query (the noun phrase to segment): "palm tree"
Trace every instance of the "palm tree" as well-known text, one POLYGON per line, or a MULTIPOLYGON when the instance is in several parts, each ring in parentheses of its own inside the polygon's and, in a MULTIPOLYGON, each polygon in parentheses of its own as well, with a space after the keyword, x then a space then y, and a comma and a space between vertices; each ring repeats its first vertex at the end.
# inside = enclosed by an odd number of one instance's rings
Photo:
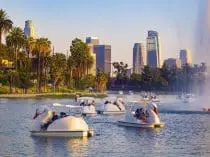
POLYGON ((7 77, 7 81, 8 79, 10 89, 10 93, 13 93, 13 87, 16 80, 18 76, 17 72, 12 70, 8 70, 6 75, 7 77))
POLYGON ((33 52, 32 52, 35 57, 36 55, 37 61, 37 84, 38 82, 37 92, 40 93, 41 91, 41 81, 42 81, 41 77, 43 70, 43 65, 41 69, 41 60, 42 58, 42 62, 45 58, 45 57, 49 55, 51 51, 51 41, 48 40, 48 38, 38 38, 40 39, 36 39, 35 46, 33 52))
POLYGON ((107 75, 103 72, 100 71, 100 69, 97 69, 96 82, 96 89, 101 92, 105 92, 104 91, 106 87, 106 84, 108 80, 107 79, 107 75))
POLYGON ((64 54, 60 53, 56 53, 56 54, 50 57, 50 66, 49 64, 50 69, 50 73, 53 83, 54 87, 54 91, 55 93, 55 88, 56 86, 59 87, 59 83, 63 82, 64 78, 64 76, 63 78, 66 68, 67 64, 66 60, 66 56, 64 54))
POLYGON ((34 38, 30 37, 26 39, 26 43, 25 44, 27 45, 25 45, 28 58, 29 58, 30 55, 35 47, 35 44, 36 40, 34 38))
POLYGON ((15 28, 12 28, 10 32, 9 31, 9 35, 6 37, 6 41, 7 45, 13 48, 15 56, 16 69, 17 71, 17 60, 18 54, 21 48, 23 48, 25 44, 25 37, 24 33, 22 29, 18 27, 13 27, 15 28))
POLYGON ((0 53, 1 51, 2 38, 3 34, 7 33, 12 27, 13 23, 9 18, 7 15, 7 13, 2 9, 0 9, 0 53))
POLYGON ((87 64, 89 55, 90 57, 89 52, 90 54, 89 49, 86 43, 82 42, 82 40, 76 38, 72 41, 72 45, 70 47, 71 57, 73 61, 74 59, 73 69, 75 69, 75 83, 76 87, 78 85, 78 81, 83 77, 81 76, 84 76, 87 70, 87 64))

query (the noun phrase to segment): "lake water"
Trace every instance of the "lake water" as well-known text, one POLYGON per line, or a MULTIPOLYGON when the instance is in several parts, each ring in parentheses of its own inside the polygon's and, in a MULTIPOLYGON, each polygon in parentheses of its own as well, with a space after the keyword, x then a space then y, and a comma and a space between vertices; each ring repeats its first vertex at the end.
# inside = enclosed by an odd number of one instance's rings
MULTIPOLYGON (((98 115, 95 117, 85 118, 89 125, 95 129, 95 136, 88 138, 39 138, 30 136, 30 129, 35 109, 40 105, 56 102, 68 104, 73 100, 65 99, 0 99, 0 156, 13 156, 17 157, 28 156, 32 157, 57 156, 70 156, 74 157, 93 156, 129 156, 133 157, 140 156, 156 157, 169 156, 173 157, 190 156, 210 156, 210 114, 205 114, 194 112, 202 110, 202 104, 183 104, 177 100, 172 96, 161 96, 160 114, 161 120, 165 123, 165 127, 160 129, 144 129, 120 127, 115 124, 116 120, 123 118, 123 116, 106 116, 98 115)), ((124 97, 127 100, 139 99, 139 95, 133 95, 124 97)))

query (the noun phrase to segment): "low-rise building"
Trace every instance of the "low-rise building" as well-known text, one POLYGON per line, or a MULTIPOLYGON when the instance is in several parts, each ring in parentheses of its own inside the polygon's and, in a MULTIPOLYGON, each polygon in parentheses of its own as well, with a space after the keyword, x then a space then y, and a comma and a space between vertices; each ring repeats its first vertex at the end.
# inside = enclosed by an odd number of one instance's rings
POLYGON ((169 58, 165 60, 164 63, 164 65, 165 63, 167 67, 170 68, 181 68, 181 60, 178 58, 169 58))

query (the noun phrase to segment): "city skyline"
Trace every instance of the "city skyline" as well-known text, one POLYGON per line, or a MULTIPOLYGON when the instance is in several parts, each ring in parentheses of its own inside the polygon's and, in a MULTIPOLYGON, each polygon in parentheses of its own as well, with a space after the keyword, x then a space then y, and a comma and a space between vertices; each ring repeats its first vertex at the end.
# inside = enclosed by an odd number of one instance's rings
POLYGON ((161 34, 162 47, 163 53, 163 60, 167 58, 177 58, 179 54, 180 49, 190 48, 194 53, 194 38, 196 18, 198 12, 199 0, 185 1, 183 2, 179 0, 174 2, 163 0, 159 2, 154 1, 149 3, 145 0, 140 2, 135 0, 132 4, 127 1, 123 1, 120 3, 116 1, 112 3, 111 1, 102 2, 92 1, 95 3, 90 3, 84 2, 81 6, 77 3, 72 3, 68 1, 64 1, 56 6, 50 3, 50 1, 40 2, 32 2, 29 4, 22 0, 18 2, 10 2, 2 0, 3 9, 7 10, 8 14, 17 26, 24 28, 24 21, 28 19, 32 20, 35 26, 36 31, 39 37, 49 37, 55 48, 55 52, 61 52, 65 53, 69 47, 71 40, 77 37, 83 40, 88 36, 96 36, 100 38, 104 44, 112 45, 112 60, 117 61, 123 61, 132 66, 132 49, 134 43, 139 42, 146 44, 147 31, 151 29, 155 30, 161 34), (104 5, 101 9, 96 9, 100 5, 104 5), (49 8, 46 8, 49 4, 53 6, 49 8), (189 7, 191 8, 191 12, 187 12, 189 7), (175 14, 179 11, 179 16, 175 14))

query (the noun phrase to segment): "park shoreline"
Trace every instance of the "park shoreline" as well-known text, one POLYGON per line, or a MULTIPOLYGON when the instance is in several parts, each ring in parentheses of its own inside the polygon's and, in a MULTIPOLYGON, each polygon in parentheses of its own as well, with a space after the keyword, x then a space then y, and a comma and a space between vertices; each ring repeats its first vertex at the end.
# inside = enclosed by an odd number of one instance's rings
POLYGON ((103 98, 107 97, 107 93, 84 93, 76 92, 74 93, 48 93, 32 94, 0 94, 0 98, 75 98, 75 95, 85 96, 99 98, 103 98))

